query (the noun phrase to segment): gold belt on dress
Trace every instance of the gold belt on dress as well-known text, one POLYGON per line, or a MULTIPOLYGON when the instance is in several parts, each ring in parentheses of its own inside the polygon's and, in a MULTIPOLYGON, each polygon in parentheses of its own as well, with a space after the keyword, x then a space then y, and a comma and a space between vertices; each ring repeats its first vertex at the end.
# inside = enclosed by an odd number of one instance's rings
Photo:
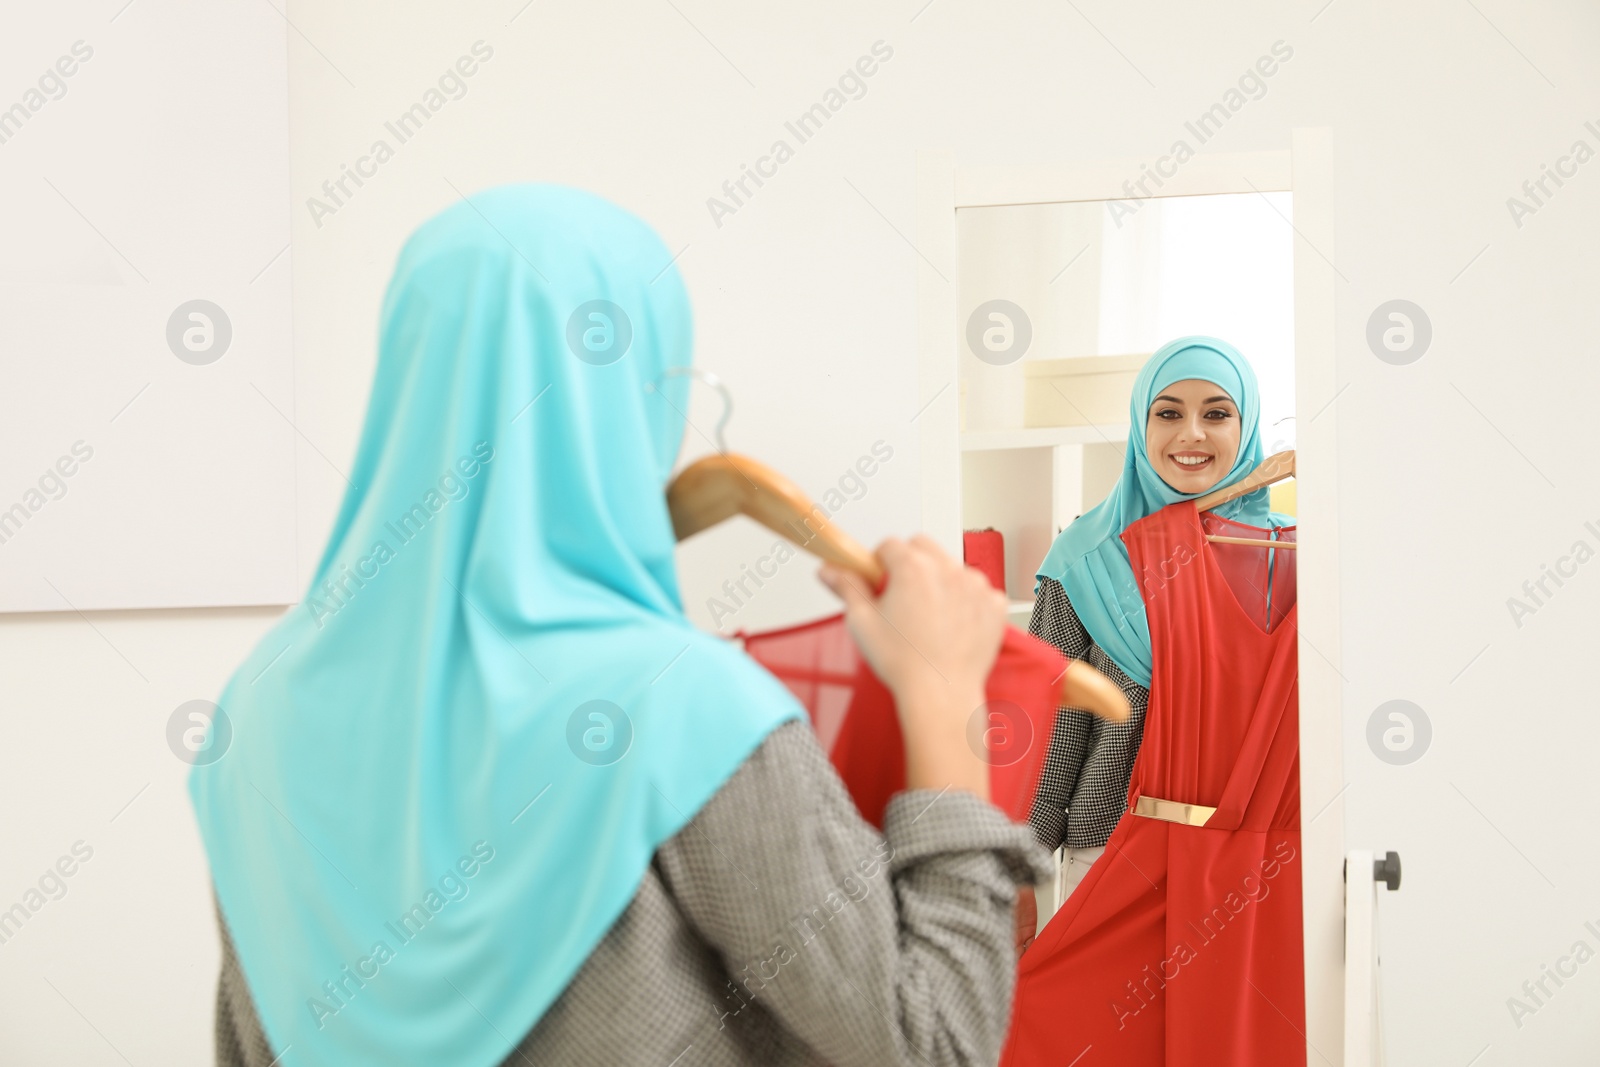
POLYGON ((1217 808, 1196 804, 1182 803, 1141 795, 1135 804, 1134 814, 1145 817, 1193 826, 1204 826, 1217 808))

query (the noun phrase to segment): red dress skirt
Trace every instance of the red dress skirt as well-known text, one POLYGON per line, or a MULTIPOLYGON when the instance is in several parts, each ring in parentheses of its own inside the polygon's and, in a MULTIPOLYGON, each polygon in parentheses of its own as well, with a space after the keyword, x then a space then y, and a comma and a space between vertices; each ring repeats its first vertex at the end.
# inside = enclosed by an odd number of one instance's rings
MULTIPOLYGON (((1293 552, 1207 543, 1206 532, 1266 539, 1268 531, 1201 515, 1187 502, 1167 507, 1123 531, 1134 573, 1143 587, 1154 665, 1143 738, 1130 783, 1128 808, 1101 857, 1021 958, 1012 1025, 1002 1063, 1005 1067, 1138 1065, 1273 1067, 1305 1063, 1297 709, 1297 670, 1293 552)), ((1292 539, 1292 528, 1277 528, 1278 539, 1292 539)))

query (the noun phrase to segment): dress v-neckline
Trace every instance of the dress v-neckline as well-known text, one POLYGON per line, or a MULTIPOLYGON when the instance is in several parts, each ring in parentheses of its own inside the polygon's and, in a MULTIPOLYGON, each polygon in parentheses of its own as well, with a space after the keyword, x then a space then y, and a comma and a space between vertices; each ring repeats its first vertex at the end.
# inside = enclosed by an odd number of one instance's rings
MULTIPOLYGON (((1292 605, 1275 627, 1267 628, 1243 605, 1236 590, 1214 555, 1214 547, 1208 539, 1201 514, 1191 501, 1186 506, 1189 512, 1191 526, 1199 537, 1200 551, 1213 578, 1227 590, 1228 597, 1234 608, 1250 625, 1258 633, 1267 638, 1274 637, 1295 618, 1298 603, 1292 605)), ((1263 528, 1229 519, 1224 520, 1238 527, 1267 534, 1275 530, 1290 530, 1298 528, 1294 526, 1263 528)), ((1270 604, 1267 614, 1270 624, 1270 604)))

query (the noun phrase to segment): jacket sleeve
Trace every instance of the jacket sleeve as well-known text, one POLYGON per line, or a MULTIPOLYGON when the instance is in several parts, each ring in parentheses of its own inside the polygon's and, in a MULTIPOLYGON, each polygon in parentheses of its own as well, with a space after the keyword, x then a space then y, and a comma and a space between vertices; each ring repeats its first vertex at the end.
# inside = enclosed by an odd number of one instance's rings
MULTIPOLYGON (((1053 851, 1064 843, 1067 825, 1067 811, 1089 750, 1095 719, 1089 713, 1062 707, 1057 716, 1029 821, 1040 843, 1053 851)), ((1041 577, 1029 627, 1030 632, 1055 646, 1071 659, 1087 660, 1093 643, 1060 584, 1052 579, 1041 577)))
POLYGON ((834 1067, 984 1065, 996 1064, 1008 1024, 1015 977, 1013 913, 1018 885, 1040 881, 1049 874, 1048 859, 1026 827, 1013 824, 995 807, 963 791, 907 791, 890 800, 882 835, 862 820, 806 723, 790 723, 778 728, 683 829, 657 850, 656 870, 690 923, 718 953, 732 981, 720 1025, 737 1025, 740 1013, 769 1012, 834 1067))

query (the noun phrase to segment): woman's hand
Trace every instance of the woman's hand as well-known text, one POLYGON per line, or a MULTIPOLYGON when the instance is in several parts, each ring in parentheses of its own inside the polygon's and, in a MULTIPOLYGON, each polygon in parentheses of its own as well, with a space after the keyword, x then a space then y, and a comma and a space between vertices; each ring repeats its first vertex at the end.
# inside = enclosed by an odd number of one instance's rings
POLYGON ((918 535, 907 542, 888 539, 875 552, 889 576, 884 594, 875 598, 860 577, 828 564, 818 575, 845 603, 847 625, 870 665, 894 695, 906 743, 908 789, 960 787, 988 799, 987 764, 968 738, 968 723, 985 701, 985 682, 998 653, 1005 626, 1006 599, 979 572, 962 566, 926 537, 918 535))

